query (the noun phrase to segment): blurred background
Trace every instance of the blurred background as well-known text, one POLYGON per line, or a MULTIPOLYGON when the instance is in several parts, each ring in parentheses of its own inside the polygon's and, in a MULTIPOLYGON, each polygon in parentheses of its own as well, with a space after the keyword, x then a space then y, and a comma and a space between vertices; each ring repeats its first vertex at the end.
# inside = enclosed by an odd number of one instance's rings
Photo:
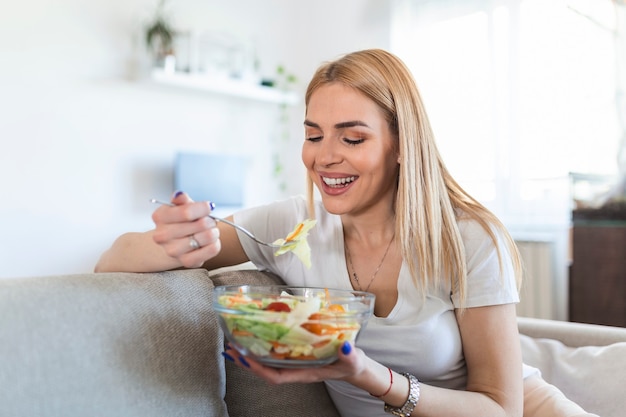
POLYGON ((463 185, 504 220, 524 250, 532 274, 540 277, 538 286, 528 286, 529 299, 548 300, 529 307, 529 315, 566 319, 568 309, 568 283, 571 254, 572 210, 580 206, 598 208, 615 195, 623 175, 624 107, 624 1, 608 0, 440 0, 345 0, 339 1, 243 0, 227 2, 190 0, 28 0, 4 4, 0 16, 0 178, 4 195, 0 209, 0 278, 91 271, 101 253, 122 233, 152 228, 150 198, 168 199, 190 168, 184 161, 203 159, 195 186, 215 196, 219 214, 305 192, 300 156, 304 108, 302 100, 307 81, 320 63, 354 50, 377 47, 391 50, 407 62, 417 79, 448 167, 463 185), (219 184, 228 185, 240 177, 240 199, 229 197, 219 204, 219 184))

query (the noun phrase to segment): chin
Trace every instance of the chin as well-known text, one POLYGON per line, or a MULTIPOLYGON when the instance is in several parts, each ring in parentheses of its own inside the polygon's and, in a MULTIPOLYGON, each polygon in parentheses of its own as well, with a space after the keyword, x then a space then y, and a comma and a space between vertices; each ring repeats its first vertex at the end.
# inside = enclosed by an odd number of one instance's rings
POLYGON ((346 206, 345 201, 338 201, 338 198, 332 196, 322 195, 321 199, 325 209, 328 212, 335 215, 340 215, 345 214, 351 210, 346 206))

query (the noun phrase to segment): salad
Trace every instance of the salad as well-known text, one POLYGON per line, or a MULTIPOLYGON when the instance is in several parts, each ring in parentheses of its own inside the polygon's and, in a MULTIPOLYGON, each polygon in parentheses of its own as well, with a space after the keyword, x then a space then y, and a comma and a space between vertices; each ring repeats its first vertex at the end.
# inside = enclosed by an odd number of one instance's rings
POLYGON ((292 295, 283 291, 280 295, 270 296, 255 299, 243 292, 220 295, 217 300, 218 304, 232 312, 221 316, 233 340, 243 348, 257 357, 275 360, 289 360, 312 361, 334 357, 340 345, 345 341, 354 341, 361 327, 358 315, 363 311, 350 311, 347 305, 337 304, 329 302, 328 290, 319 290, 319 293, 305 297, 292 295))
POLYGON ((316 224, 316 220, 308 219, 303 222, 297 224, 293 231, 284 239, 278 239, 272 243, 282 246, 275 252, 275 256, 278 256, 288 252, 293 252, 303 263, 307 268, 311 267, 310 253, 311 251, 306 239, 309 231, 316 224))

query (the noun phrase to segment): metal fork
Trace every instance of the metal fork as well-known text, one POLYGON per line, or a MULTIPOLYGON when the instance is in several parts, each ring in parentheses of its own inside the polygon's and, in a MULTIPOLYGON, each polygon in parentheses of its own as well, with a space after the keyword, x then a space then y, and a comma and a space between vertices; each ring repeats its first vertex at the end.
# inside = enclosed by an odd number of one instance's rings
MULTIPOLYGON (((252 233, 243 227, 227 220, 219 217, 214 216, 209 214, 208 216, 214 220, 231 226, 241 231, 247 236, 259 244, 262 245, 274 248, 280 248, 284 245, 280 245, 263 241, 259 239, 252 233)), ((149 200, 152 203, 171 206, 174 207, 175 205, 171 203, 158 200, 154 198, 149 200)))

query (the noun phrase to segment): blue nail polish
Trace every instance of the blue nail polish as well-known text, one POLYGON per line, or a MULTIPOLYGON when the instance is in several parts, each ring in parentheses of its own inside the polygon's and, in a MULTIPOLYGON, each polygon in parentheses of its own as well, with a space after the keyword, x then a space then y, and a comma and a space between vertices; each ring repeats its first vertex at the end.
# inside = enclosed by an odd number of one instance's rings
POLYGON ((174 197, 172 198, 176 198, 185 193, 182 191, 177 191, 174 193, 174 197))
POLYGON ((231 362, 234 362, 235 360, 231 355, 225 352, 222 352, 222 355, 223 357, 231 362))
POLYGON ((351 353, 352 349, 352 347, 350 343, 346 341, 346 343, 345 341, 341 347, 341 350, 344 355, 348 355, 351 353))
POLYGON ((214 210, 216 206, 215 203, 211 202, 208 203, 211 210, 212 211, 214 210))
POLYGON ((249 368, 250 366, 250 365, 242 355, 241 357, 240 355, 239 360, 245 367, 249 368))

